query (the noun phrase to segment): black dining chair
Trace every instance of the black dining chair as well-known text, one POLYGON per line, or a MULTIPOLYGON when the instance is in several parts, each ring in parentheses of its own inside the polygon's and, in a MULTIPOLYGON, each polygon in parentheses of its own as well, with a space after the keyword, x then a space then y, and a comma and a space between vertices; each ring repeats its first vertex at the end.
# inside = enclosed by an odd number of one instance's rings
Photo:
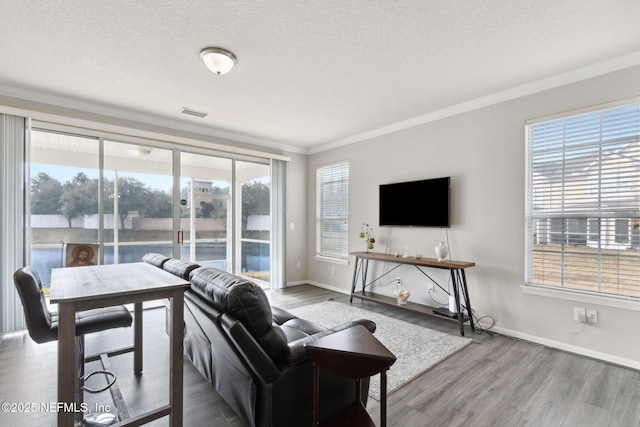
MULTIPOLYGON (((83 390, 94 394, 106 390, 114 385, 116 377, 112 371, 106 369, 93 372, 85 376, 84 371, 85 361, 96 360, 97 357, 85 358, 84 351, 84 335, 121 327, 130 327, 133 319, 130 313, 125 306, 114 306, 83 311, 76 314, 76 354, 78 358, 79 371, 76 380, 76 403, 80 405, 83 401, 83 390), (85 386, 83 381, 96 374, 104 374, 108 380, 108 386, 98 389, 93 389, 85 386)), ((58 340, 58 314, 49 310, 43 293, 41 281, 36 271, 29 267, 24 267, 17 270, 14 274, 14 282, 22 303, 28 332, 31 338, 37 343, 43 343, 58 340)), ((103 414, 88 414, 83 425, 109 425, 118 421, 115 415, 103 414)), ((83 415, 80 411, 79 418, 83 415)))

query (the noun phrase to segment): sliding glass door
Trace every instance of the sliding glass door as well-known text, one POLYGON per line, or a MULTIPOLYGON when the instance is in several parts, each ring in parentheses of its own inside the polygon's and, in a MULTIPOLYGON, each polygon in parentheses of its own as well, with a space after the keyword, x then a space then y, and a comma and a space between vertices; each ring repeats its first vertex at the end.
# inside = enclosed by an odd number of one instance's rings
POLYGON ((101 216, 103 223, 95 225, 104 232, 104 264, 130 263, 139 261, 147 252, 156 252, 171 256, 173 252, 173 242, 175 234, 173 228, 173 182, 172 171, 173 155, 171 150, 104 140, 104 149, 102 212, 101 216))
POLYGON ((250 277, 261 283, 268 285, 270 278, 270 168, 268 164, 227 159, 197 154, 181 153, 180 207, 181 205, 180 231, 181 256, 199 264, 210 266, 250 277))
POLYGON ((237 246, 239 263, 237 273, 241 273, 254 279, 268 283, 270 282, 270 243, 271 239, 270 176, 270 169, 269 165, 238 161, 236 164, 237 210, 239 214, 238 229, 241 244, 237 246))
POLYGON ((195 262, 201 265, 215 267, 227 271, 231 271, 232 266, 230 233, 232 221, 231 211, 232 160, 191 153, 182 153, 180 157, 181 161, 180 198, 180 248, 181 258, 195 262))
POLYGON ((49 283, 51 269, 65 266, 138 262, 147 252, 156 252, 251 277, 269 287, 271 264, 270 164, 266 162, 221 157, 204 151, 197 153, 185 151, 182 147, 161 146, 143 141, 131 142, 43 129, 31 131, 29 203, 31 207, 30 226, 31 264, 41 275, 45 285, 49 283))
POLYGON ((96 138, 37 131, 33 131, 31 135, 30 168, 30 195, 28 199, 31 213, 29 220, 31 265, 39 273, 44 284, 50 284, 50 273, 52 269, 66 266, 73 263, 73 245, 85 244, 90 245, 82 256, 92 255, 86 262, 97 263, 100 258, 99 245, 99 228, 94 224, 98 214, 99 196, 99 161, 100 141, 96 138), (70 250, 69 257, 66 250, 70 250))

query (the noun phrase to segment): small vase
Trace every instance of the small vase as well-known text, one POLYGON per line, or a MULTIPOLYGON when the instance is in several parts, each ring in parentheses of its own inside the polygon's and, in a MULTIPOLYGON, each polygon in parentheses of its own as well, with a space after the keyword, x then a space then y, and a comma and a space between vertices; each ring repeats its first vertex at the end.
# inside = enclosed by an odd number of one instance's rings
POLYGON ((397 301, 398 305, 406 305, 407 303, 408 295, 406 296, 399 296, 397 297, 397 301))
POLYGON ((438 258, 438 261, 443 262, 441 261, 445 261, 448 254, 448 248, 444 241, 440 241, 436 247, 435 248, 435 253, 438 258))
POLYGON ((408 299, 410 295, 410 292, 406 290, 398 290, 394 292, 395 297, 396 295, 398 305, 406 305, 408 299))

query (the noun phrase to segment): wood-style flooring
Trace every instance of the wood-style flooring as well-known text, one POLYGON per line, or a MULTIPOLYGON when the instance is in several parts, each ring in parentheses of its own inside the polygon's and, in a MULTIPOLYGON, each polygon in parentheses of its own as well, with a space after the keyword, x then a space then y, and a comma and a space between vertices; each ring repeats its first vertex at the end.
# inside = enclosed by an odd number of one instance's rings
MULTIPOLYGON (((391 427, 428 426, 615 426, 640 426, 640 372, 526 342, 488 333, 474 334, 466 327, 466 334, 473 338, 473 343, 395 392, 389 395, 387 425, 391 427)), ((57 343, 35 344, 26 334, 18 333, 0 337, 0 402, 12 404, 9 408, 20 412, 7 412, 5 404, 0 415, 0 426, 55 426, 56 412, 42 410, 42 404, 56 403, 57 343)), ((111 357, 110 361, 115 371, 130 414, 138 414, 168 402, 168 338, 164 331, 164 309, 145 310, 144 339, 144 372, 139 378, 132 374, 132 354, 111 357)), ((227 427, 245 425, 187 360, 184 373, 184 425, 227 427)), ((348 296, 307 285, 267 292, 272 304, 287 309, 323 301, 329 298, 348 303, 348 296)), ((459 334, 457 324, 372 303, 353 302, 362 308, 385 314, 453 335, 459 334)), ((87 353, 99 352, 103 348, 113 348, 131 342, 132 333, 128 328, 87 337, 87 353)), ((90 408, 112 405, 109 392, 84 397, 90 408)), ((368 410, 375 422, 379 423, 378 402, 369 398, 368 410)), ((149 425, 168 426, 168 420, 162 418, 149 425)), ((99 368, 96 362, 87 367, 87 372, 99 368)))

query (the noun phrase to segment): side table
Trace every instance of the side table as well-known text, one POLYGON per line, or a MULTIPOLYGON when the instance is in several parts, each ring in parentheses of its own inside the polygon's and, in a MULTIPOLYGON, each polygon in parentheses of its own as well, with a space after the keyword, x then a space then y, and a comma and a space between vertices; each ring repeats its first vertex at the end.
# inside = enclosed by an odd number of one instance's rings
POLYGON ((319 426, 319 370, 321 366, 328 371, 338 376, 356 379, 356 401, 351 405, 322 423, 326 426, 375 426, 362 402, 360 379, 380 373, 380 405, 381 427, 386 427, 386 372, 392 364, 396 361, 396 357, 362 325, 357 326, 326 336, 305 345, 312 360, 313 370, 313 426, 319 426))

